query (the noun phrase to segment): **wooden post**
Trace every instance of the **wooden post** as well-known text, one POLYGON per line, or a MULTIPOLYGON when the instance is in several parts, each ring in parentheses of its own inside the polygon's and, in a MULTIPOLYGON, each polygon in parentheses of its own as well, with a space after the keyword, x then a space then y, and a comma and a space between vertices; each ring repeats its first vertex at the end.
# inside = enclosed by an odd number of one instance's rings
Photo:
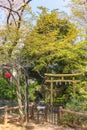
POLYGON ((8 117, 7 109, 8 107, 6 105, 4 112, 4 123, 6 126, 8 117))
POLYGON ((61 80, 64 80, 64 77, 62 75, 61 80))
POLYGON ((39 110, 37 110, 37 123, 39 123, 39 110))
POLYGON ((62 118, 62 108, 63 110, 62 106, 60 106, 58 112, 58 116, 60 121, 62 118))
POLYGON ((73 82, 73 92, 75 95, 76 91, 76 82, 73 82))
POLYGON ((53 104, 53 77, 51 77, 51 97, 50 100, 52 106, 53 104))
POLYGON ((30 116, 31 114, 31 119, 35 120, 34 119, 34 105, 31 106, 31 111, 30 116))
POLYGON ((75 77, 73 77, 73 92, 75 95, 75 85, 76 87, 75 77))
POLYGON ((48 108, 46 106, 45 111, 45 120, 47 123, 48 119, 48 108))

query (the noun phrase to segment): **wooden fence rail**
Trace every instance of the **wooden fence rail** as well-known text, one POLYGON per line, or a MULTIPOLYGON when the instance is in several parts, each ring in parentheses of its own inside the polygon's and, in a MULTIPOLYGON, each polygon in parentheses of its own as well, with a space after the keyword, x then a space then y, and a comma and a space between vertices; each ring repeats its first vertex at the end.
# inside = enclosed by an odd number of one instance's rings
MULTIPOLYGON (((76 116, 77 115, 78 116, 87 118, 87 113, 77 112, 69 110, 63 109, 64 108, 60 106, 58 112, 58 118, 60 122, 63 120, 61 120, 63 116, 63 113, 68 113, 76 116)), ((87 130, 87 127, 83 128, 83 127, 77 124, 70 124, 68 125, 76 129, 81 130, 87 130)))
POLYGON ((58 115, 60 121, 62 119, 63 113, 68 113, 81 116, 86 117, 87 117, 87 113, 76 112, 74 111, 63 109, 64 108, 60 106, 59 108, 58 115))
MULTIPOLYGON (((4 124, 6 125, 8 121, 8 111, 15 110, 19 109, 19 106, 12 107, 4 106, 5 107, 0 107, 0 110, 3 110, 4 112, 4 124)), ((31 108, 31 117, 33 117, 33 105, 29 105, 29 108, 31 108)), ((24 107, 23 105, 22 107, 24 107)))
POLYGON ((0 111, 1 110, 5 109, 6 106, 2 107, 0 107, 0 111))
MULTIPOLYGON (((64 108, 60 106, 57 113, 58 113, 58 120, 62 121, 61 120, 63 116, 63 113, 69 113, 75 115, 84 116, 82 117, 87 117, 87 113, 76 112, 74 111, 63 109, 64 108)), ((8 111, 15 110, 19 109, 19 106, 11 107, 6 106, 4 107, 0 107, 0 110, 3 110, 4 112, 4 124, 6 125, 8 121, 8 111)), ((29 105, 30 110, 31 108, 30 115, 32 118, 33 120, 34 118, 34 105, 29 105)), ((24 107, 23 105, 22 107, 24 107)))

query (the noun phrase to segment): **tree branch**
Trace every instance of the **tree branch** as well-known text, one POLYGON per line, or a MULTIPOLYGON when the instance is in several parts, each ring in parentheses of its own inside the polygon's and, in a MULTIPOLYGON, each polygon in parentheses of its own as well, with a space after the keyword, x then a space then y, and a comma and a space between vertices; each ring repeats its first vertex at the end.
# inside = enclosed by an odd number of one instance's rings
MULTIPOLYGON (((21 6, 17 11, 22 10, 24 10, 27 4, 31 1, 33 0, 29 0, 23 3, 25 4, 21 6)), ((24 1, 26 0, 22 0, 24 1)))
MULTIPOLYGON (((9 24, 9 20, 11 15, 11 10, 9 10, 9 13, 7 19, 7 24, 9 24)), ((10 9, 12 9, 12 5, 10 1, 11 0, 8 0, 9 6, 10 4, 10 9)))
POLYGON ((1 7, 5 9, 9 10, 17 14, 18 16, 19 18, 20 16, 18 12, 13 10, 14 9, 11 9, 8 7, 1 5, 0 6, 1 7))

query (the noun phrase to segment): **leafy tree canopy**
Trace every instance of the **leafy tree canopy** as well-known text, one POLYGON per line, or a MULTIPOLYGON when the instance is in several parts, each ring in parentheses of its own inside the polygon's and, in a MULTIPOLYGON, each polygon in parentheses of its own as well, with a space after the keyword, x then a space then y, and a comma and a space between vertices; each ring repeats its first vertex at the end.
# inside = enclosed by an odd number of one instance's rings
POLYGON ((51 13, 49 13, 46 9, 46 8, 41 7, 39 8, 43 10, 42 11, 38 18, 37 23, 33 30, 26 39, 25 41, 25 45, 23 53, 24 59, 29 60, 29 65, 31 62, 31 64, 36 71, 41 71, 41 73, 45 72, 64 73, 71 73, 77 71, 82 71, 87 63, 85 59, 86 58, 85 55, 86 54, 85 47, 86 43, 85 42, 81 42, 79 45, 78 43, 76 44, 75 42, 79 32, 76 28, 76 26, 70 22, 69 21, 67 18, 59 18, 58 16, 58 12, 56 11, 51 11, 51 13))

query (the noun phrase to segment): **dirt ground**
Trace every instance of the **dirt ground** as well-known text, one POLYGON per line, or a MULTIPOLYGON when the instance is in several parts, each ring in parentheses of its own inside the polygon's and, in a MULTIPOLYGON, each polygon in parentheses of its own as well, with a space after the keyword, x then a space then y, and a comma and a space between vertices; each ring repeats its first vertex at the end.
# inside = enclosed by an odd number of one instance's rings
POLYGON ((24 124, 19 124, 17 121, 16 124, 9 123, 6 125, 0 124, 0 130, 74 130, 76 129, 66 128, 61 127, 63 126, 53 125, 48 123, 40 124, 36 124, 32 122, 29 122, 27 125, 27 126, 24 124))

